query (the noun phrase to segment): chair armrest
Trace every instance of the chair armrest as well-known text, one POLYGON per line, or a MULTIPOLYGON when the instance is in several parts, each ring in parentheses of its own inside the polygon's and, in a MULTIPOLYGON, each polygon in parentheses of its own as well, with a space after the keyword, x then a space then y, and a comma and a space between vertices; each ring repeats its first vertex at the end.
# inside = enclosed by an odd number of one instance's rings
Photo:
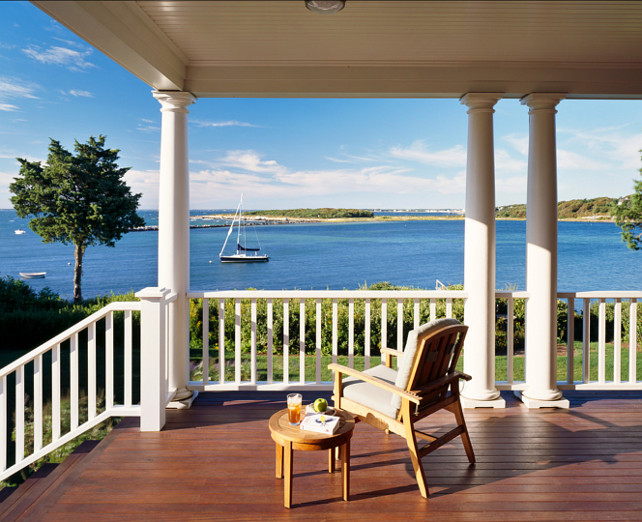
POLYGON ((399 357, 403 356, 403 352, 399 350, 384 347, 380 349, 383 360, 384 365, 388 367, 392 367, 392 357, 399 357))
POLYGON ((409 392, 401 388, 391 384, 378 378, 348 367, 334 363, 328 364, 328 369, 342 373, 359 379, 379 387, 419 405, 422 399, 413 392, 409 392))
POLYGON ((390 355, 396 357, 402 357, 403 355, 403 351, 390 348, 381 348, 380 351, 382 355, 390 355))
POLYGON ((450 384, 455 381, 462 379, 468 381, 473 378, 469 375, 458 371, 454 371, 443 376, 433 381, 427 385, 417 389, 411 391, 418 395, 423 395, 429 392, 434 389, 450 384))

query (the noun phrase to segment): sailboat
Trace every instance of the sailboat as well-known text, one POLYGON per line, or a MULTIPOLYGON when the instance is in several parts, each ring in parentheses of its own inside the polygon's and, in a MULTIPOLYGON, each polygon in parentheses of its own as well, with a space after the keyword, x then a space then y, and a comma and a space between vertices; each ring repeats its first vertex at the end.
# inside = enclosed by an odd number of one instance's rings
POLYGON ((226 263, 243 263, 266 262, 270 260, 267 254, 260 254, 261 248, 259 243, 258 247, 251 248, 246 246, 246 228, 243 222, 242 213, 242 195, 240 201, 219 256, 221 262, 226 263), (230 237, 233 233, 236 224, 236 254, 224 255, 225 248, 230 237))

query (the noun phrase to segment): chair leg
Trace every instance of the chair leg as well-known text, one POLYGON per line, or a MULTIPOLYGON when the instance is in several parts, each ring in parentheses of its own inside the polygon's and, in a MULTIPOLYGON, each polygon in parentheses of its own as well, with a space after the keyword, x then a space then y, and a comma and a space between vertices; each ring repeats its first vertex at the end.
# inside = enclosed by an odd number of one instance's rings
POLYGON ((454 414, 456 419, 457 425, 463 428, 461 435, 462 442, 469 461, 471 463, 475 463, 476 461, 472 444, 467 428, 464 417, 460 402, 458 401, 446 408, 454 414))
POLYGON ((402 406, 405 431, 405 436, 418 485, 422 496, 427 499, 429 494, 424 471, 415 434, 415 430, 410 418, 410 413, 409 404, 403 404, 408 401, 404 400, 402 406))

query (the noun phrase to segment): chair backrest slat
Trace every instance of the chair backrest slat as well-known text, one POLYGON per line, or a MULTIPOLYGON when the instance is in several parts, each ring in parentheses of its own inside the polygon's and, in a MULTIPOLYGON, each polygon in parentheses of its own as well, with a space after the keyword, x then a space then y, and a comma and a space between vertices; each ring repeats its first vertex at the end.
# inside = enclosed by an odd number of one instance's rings
MULTIPOLYGON (((419 344, 415 358, 414 366, 407 387, 408 391, 422 387, 454 370, 457 363, 468 327, 463 325, 452 325, 419 339, 419 344)), ((443 388, 435 391, 434 395, 438 397, 447 391, 448 385, 443 388)))

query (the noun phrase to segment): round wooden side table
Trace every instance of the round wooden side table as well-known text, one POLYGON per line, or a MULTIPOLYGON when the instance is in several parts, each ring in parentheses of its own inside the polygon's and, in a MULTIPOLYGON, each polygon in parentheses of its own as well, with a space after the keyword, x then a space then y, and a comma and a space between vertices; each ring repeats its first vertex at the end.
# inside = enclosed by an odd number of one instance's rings
POLYGON ((354 418, 347 412, 340 410, 335 410, 333 415, 340 417, 339 426, 333 435, 325 434, 303 430, 296 426, 289 425, 287 408, 275 413, 268 421, 272 439, 276 442, 276 479, 284 478, 284 506, 290 508, 292 504, 292 490, 293 450, 307 451, 328 450, 329 454, 328 468, 330 473, 335 472, 335 448, 339 448, 342 472, 343 496, 344 501, 349 501, 350 449, 350 442, 355 424, 354 418))

